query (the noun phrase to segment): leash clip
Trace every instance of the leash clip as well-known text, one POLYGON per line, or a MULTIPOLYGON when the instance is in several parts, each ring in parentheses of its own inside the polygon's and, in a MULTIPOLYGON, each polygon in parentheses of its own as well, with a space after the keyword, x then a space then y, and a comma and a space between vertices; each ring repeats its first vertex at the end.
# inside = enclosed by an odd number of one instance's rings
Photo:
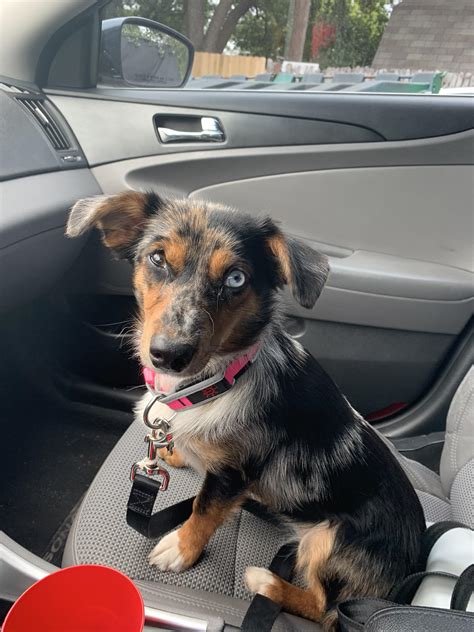
POLYGON ((151 462, 147 459, 144 459, 133 464, 130 473, 130 480, 134 482, 137 472, 142 472, 148 476, 157 476, 161 478, 159 485, 159 491, 166 491, 168 487, 170 477, 168 471, 162 468, 155 462, 151 462))
POLYGON ((164 399, 164 396, 161 394, 155 394, 153 398, 149 401, 144 410, 143 415, 143 421, 145 425, 153 430, 161 430, 164 423, 168 425, 168 429, 172 420, 173 420, 177 413, 173 411, 173 414, 167 419, 158 416, 152 422, 150 419, 150 414, 151 410, 156 403, 164 399))
POLYGON ((157 450, 161 448, 166 448, 171 455, 173 452, 173 439, 171 434, 169 433, 170 425, 168 421, 163 419, 158 419, 150 433, 145 436, 144 440, 148 445, 146 457, 140 461, 135 462, 132 466, 130 474, 130 478, 133 483, 138 470, 149 476, 157 476, 161 477, 161 481, 159 491, 166 491, 169 483, 169 472, 159 466, 157 458, 157 450))

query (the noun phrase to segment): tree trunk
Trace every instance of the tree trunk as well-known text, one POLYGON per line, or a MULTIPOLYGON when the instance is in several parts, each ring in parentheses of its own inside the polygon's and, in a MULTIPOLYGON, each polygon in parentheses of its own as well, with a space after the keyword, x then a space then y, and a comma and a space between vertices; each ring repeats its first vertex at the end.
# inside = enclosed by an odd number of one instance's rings
POLYGON ((219 4, 216 7, 206 32, 204 40, 204 46, 203 50, 207 52, 216 52, 217 42, 221 28, 225 22, 229 12, 232 7, 232 0, 220 0, 219 4))
POLYGON ((185 3, 185 12, 184 16, 185 34, 191 41, 197 51, 202 50, 204 36, 205 16, 205 0, 190 0, 185 3))
POLYGON ((241 0, 230 12, 219 34, 216 47, 216 52, 222 53, 233 33, 238 22, 249 9, 255 4, 255 0, 241 0))
MULTIPOLYGON (((255 0, 241 0, 233 5, 236 5, 229 11, 229 5, 232 5, 232 2, 227 2, 227 0, 221 0, 216 10, 223 4, 227 6, 227 13, 223 20, 220 24, 216 22, 211 33, 210 32, 211 23, 204 39, 203 51, 209 52, 222 53, 227 43, 232 35, 239 20, 250 8, 254 4, 255 0), (214 32, 217 35, 214 37, 214 32), (208 41, 209 34, 210 36, 208 41)), ((222 19, 222 13, 219 18, 222 19)))
POLYGON ((289 61, 302 61, 304 47, 309 18, 311 0, 294 0, 293 19, 290 32, 286 54, 286 59, 289 61))
POLYGON ((284 55, 284 59, 289 59, 288 54, 289 52, 290 42, 293 30, 294 18, 295 4, 295 0, 290 0, 289 3, 287 22, 287 30, 285 40, 284 55))

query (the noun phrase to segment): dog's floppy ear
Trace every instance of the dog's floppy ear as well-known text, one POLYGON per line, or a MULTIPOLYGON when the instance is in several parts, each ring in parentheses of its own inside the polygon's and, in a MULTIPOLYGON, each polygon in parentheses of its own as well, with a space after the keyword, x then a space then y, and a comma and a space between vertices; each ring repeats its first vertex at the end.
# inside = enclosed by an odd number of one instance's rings
POLYGON ((312 308, 316 302, 326 282, 329 272, 329 261, 327 256, 322 253, 316 251, 298 239, 286 236, 271 222, 272 228, 271 233, 267 238, 267 243, 271 253, 277 262, 277 267, 280 277, 279 282, 280 286, 288 284, 291 288, 294 297, 305 308, 312 308))
POLYGON ((73 207, 70 213, 65 234, 70 237, 77 237, 93 227, 101 230, 104 244, 113 250, 120 259, 130 257, 134 245, 142 233, 146 223, 162 206, 163 202, 157 194, 128 191, 114 195, 103 195, 79 200, 73 207))

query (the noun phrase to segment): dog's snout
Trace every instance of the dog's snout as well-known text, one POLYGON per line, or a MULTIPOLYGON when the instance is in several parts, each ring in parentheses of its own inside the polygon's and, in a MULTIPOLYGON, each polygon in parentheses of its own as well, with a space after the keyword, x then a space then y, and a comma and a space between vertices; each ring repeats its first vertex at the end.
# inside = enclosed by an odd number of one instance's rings
POLYGON ((177 342, 162 335, 154 335, 150 344, 150 355, 153 365, 158 369, 170 369, 176 372, 181 372, 188 366, 192 359, 196 350, 194 346, 190 344, 182 343, 177 342))

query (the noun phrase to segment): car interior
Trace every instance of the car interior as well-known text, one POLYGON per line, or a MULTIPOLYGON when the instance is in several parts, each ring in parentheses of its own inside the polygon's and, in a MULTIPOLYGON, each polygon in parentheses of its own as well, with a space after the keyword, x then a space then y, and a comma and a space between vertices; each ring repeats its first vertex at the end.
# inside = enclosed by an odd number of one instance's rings
MULTIPOLYGON (((0 550, 22 559, 23 570, 14 583, 21 587, 55 568, 77 564, 104 564, 121 570, 137 583, 147 607, 160 611, 162 629, 239 630, 251 597, 242 580, 247 565, 268 566, 284 537, 278 527, 243 510, 217 532, 198 565, 180 574, 164 573, 145 561, 153 543, 128 527, 125 518, 131 464, 143 456, 144 426, 134 419, 133 407, 144 390, 141 368, 132 353, 132 328, 136 310, 129 263, 113 259, 95 232, 74 241, 63 236, 69 210, 78 199, 130 189, 219 202, 257 215, 270 213, 288 232, 328 255, 332 272, 315 308, 306 311, 285 292, 286 329, 322 364, 357 411, 373 424, 396 453, 420 497, 427 521, 458 520, 474 529, 472 485, 474 463, 473 276, 473 218, 474 110, 470 96, 260 90, 155 88, 103 85, 98 80, 102 0, 71 0, 67 3, 44 3, 39 13, 24 1, 13 16, 5 12, 0 54, 0 199, 1 421, 0 550)), ((163 508, 196 493, 202 479, 196 472, 173 469, 169 489, 159 497, 163 508)), ((318 624, 282 613, 273 630, 319 630, 318 624)), ((4 589, 1 612, 4 616, 11 604, 4 589)))

